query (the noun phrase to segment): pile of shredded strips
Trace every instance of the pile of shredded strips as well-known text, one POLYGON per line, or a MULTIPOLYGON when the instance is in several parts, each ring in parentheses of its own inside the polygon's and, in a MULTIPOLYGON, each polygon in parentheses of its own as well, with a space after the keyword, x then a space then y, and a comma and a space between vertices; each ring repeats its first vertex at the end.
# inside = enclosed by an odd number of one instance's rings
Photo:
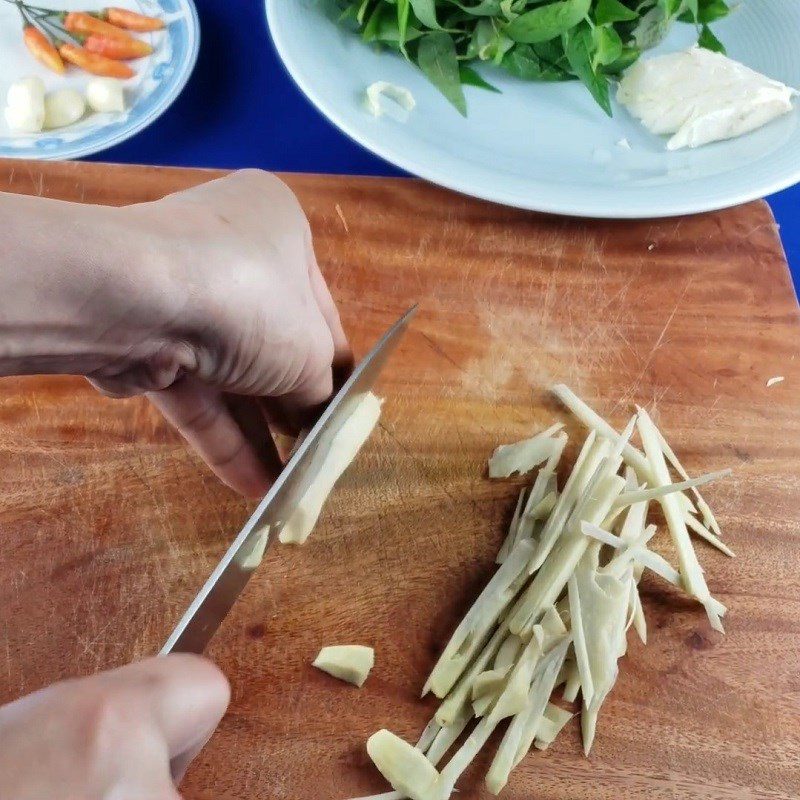
POLYGON ((447 800, 460 777, 502 721, 510 720, 484 780, 491 794, 498 794, 532 746, 544 751, 573 715, 549 700, 556 687, 563 685, 563 698, 570 702, 582 695, 581 726, 585 753, 592 747, 599 710, 617 680, 619 659, 627 652, 626 633, 631 626, 645 643, 647 627, 637 586, 645 569, 685 591, 703 605, 713 628, 721 632, 725 606, 711 596, 690 537, 692 532, 731 557, 733 553, 721 542, 719 526, 697 487, 728 474, 730 470, 691 479, 645 410, 640 408, 620 435, 563 384, 552 391, 589 431, 566 483, 558 490, 556 471, 568 437, 558 424, 528 440, 498 448, 489 462, 490 477, 505 477, 539 468, 532 486, 521 492, 509 533, 497 557, 499 568, 457 628, 425 684, 423 695, 431 692, 443 701, 415 747, 385 729, 374 734, 366 744, 371 759, 396 791, 375 796, 375 800, 447 800), (647 546, 657 529, 646 521, 653 501, 659 503, 679 557, 677 568, 647 546), (441 770, 436 768, 457 741, 464 739, 441 770), (637 428, 644 452, 629 442, 637 428), (681 480, 673 483, 670 466, 681 480))

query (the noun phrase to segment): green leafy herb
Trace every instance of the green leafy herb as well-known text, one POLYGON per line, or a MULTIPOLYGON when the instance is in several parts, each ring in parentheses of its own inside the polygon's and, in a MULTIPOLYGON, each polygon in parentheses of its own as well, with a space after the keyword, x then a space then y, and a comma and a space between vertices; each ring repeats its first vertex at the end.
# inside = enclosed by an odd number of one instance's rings
POLYGON ((499 89, 487 81, 478 73, 472 68, 466 65, 462 65, 459 69, 459 74, 462 86, 471 86, 484 89, 491 92, 498 93, 502 93, 499 89))
POLYGON ((598 0, 594 10, 594 20, 597 25, 603 25, 611 23, 632 21, 638 18, 637 12, 628 7, 618 0, 598 0))
POLYGON ((463 86, 473 86, 496 92, 496 88, 475 67, 482 63, 499 68, 509 75, 525 81, 548 81, 581 80, 606 113, 611 113, 610 82, 637 60, 643 51, 659 43, 677 20, 697 25, 700 45, 724 53, 724 48, 708 26, 729 13, 729 0, 337 0, 341 9, 340 23, 357 31, 365 41, 401 54, 415 64, 460 113, 467 114, 463 86))
POLYGON ((588 14, 591 4, 591 0, 557 0, 559 1, 536 7, 521 15, 507 25, 505 32, 513 40, 521 43, 532 44, 548 41, 568 32, 584 19, 588 14))
POLYGON ((583 25, 568 34, 565 51, 568 62, 573 72, 584 84, 598 103, 608 116, 612 116, 610 101, 609 81, 606 75, 598 72, 593 62, 593 56, 596 51, 592 29, 587 25, 583 25))
POLYGON ((724 46, 707 25, 703 25, 698 40, 698 45, 703 48, 723 54, 727 54, 724 46))
POLYGON ((455 45, 450 35, 443 31, 435 31, 423 37, 420 41, 417 54, 417 62, 420 68, 432 83, 462 115, 466 117, 466 102, 461 81, 455 45))

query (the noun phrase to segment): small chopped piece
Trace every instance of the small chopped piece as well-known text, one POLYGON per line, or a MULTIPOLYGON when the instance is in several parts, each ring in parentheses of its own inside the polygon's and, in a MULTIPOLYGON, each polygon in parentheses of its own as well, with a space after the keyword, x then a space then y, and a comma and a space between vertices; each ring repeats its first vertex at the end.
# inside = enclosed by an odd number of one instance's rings
POLYGON ((335 645, 323 647, 314 661, 313 666, 339 679, 360 687, 364 684, 374 664, 374 648, 360 645, 335 645))
POLYGON ((315 526, 324 504, 335 484, 356 456, 376 425, 380 416, 382 400, 369 391, 355 400, 351 411, 338 430, 328 432, 319 443, 318 449, 310 469, 313 477, 297 506, 280 530, 279 539, 280 543, 303 544, 315 526))
POLYGON ((495 450, 489 461, 489 478, 503 478, 510 477, 513 473, 525 474, 546 461, 555 450, 554 435, 563 428, 563 424, 557 424, 531 438, 513 444, 501 445, 495 450))
POLYGON ((398 104, 404 111, 409 112, 415 108, 416 102, 411 92, 405 87, 384 81, 376 81, 368 86, 365 93, 365 105, 370 114, 376 117, 382 116, 384 112, 381 98, 386 97, 398 104))
POLYGON ((367 751, 374 764, 394 789, 412 800, 435 800, 439 774, 433 765, 422 752, 384 728, 372 735, 367 742, 367 751))

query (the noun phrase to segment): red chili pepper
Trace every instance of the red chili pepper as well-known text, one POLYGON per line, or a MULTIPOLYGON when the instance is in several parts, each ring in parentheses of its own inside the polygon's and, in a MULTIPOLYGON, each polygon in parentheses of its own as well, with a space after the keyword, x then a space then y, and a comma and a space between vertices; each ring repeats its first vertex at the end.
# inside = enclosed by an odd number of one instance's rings
POLYGON ((154 50, 149 43, 138 39, 125 40, 121 39, 115 39, 97 35, 90 35, 83 40, 83 48, 92 53, 104 56, 110 59, 120 61, 137 59, 151 54, 154 50))
POLYGON ((81 47, 67 43, 60 46, 59 53, 64 60, 92 74, 107 77, 126 79, 132 77, 135 73, 128 65, 95 53, 90 52, 81 47))
POLYGON ((116 26, 85 12, 69 12, 64 16, 63 21, 64 28, 71 33, 85 35, 95 34, 109 38, 119 39, 129 41, 133 38, 127 32, 116 26))
POLYGON ((53 44, 42 31, 32 25, 26 25, 23 30, 23 39, 27 48, 34 57, 45 66, 58 74, 63 74, 66 68, 58 51, 53 44))
POLYGON ((120 28, 141 32, 150 32, 163 29, 165 25, 164 21, 160 18, 143 15, 130 10, 116 7, 107 7, 101 14, 104 19, 120 28))

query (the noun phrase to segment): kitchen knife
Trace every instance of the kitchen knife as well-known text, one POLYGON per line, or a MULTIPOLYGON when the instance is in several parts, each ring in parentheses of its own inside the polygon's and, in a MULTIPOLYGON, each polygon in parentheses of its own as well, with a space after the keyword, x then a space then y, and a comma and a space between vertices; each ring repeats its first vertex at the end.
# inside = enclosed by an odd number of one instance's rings
POLYGON ((360 398, 374 386, 388 357, 395 348, 416 311, 416 304, 404 314, 383 336, 356 368, 322 413, 317 422, 295 450, 273 485, 235 539, 191 604, 161 650, 161 655, 177 652, 202 653, 257 567, 268 544, 277 537, 283 522, 290 516, 315 474, 314 465, 324 457, 326 444, 348 417, 360 398))

